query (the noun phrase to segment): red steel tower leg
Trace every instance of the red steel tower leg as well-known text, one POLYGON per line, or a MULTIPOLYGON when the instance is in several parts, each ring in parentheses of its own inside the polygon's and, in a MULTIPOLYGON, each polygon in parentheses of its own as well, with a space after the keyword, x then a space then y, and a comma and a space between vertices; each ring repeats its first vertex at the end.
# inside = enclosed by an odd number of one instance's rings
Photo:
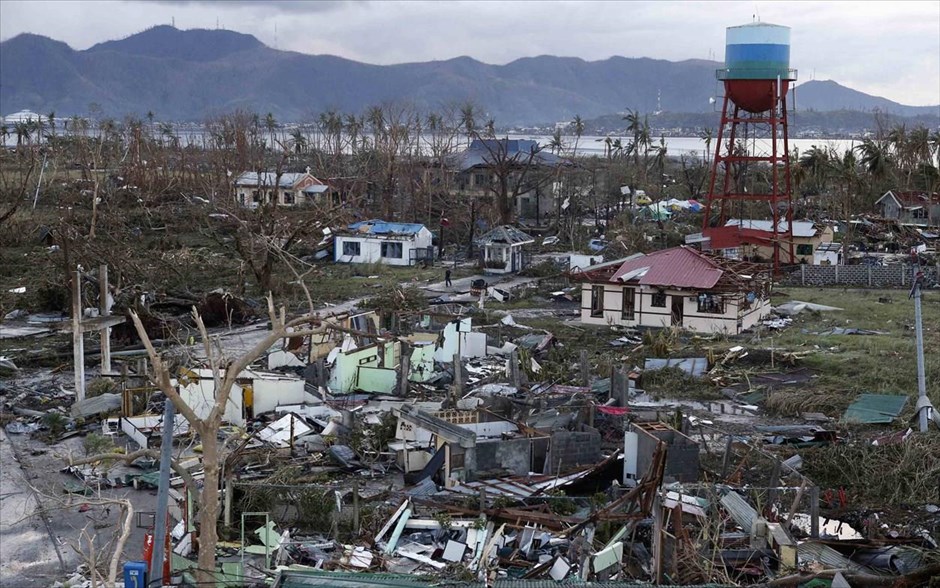
POLYGON ((734 214, 734 205, 750 201, 766 202, 769 207, 772 227, 766 244, 772 248, 772 259, 775 273, 779 273, 781 265, 796 263, 792 232, 793 211, 786 94, 789 84, 774 79, 768 85, 773 97, 769 109, 763 112, 748 112, 729 99, 727 89, 723 102, 721 119, 705 207, 702 230, 706 235, 711 227, 722 227, 729 219, 729 213, 734 214), (748 191, 747 173, 763 167, 769 182, 767 191, 748 191), (739 150, 736 141, 741 136, 758 139, 763 143, 763 150, 747 145, 739 150), (719 187, 718 174, 723 174, 719 187), (741 184, 737 176, 744 174, 741 184))

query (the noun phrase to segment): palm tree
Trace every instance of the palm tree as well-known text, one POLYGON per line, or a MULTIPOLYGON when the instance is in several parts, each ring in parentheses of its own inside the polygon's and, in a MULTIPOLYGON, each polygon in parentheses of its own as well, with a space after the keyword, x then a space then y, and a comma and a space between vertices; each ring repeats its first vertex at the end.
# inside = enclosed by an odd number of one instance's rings
POLYGON ((609 135, 604 138, 605 150, 605 159, 610 160, 612 155, 612 139, 609 135))
POLYGON ((55 111, 50 111, 46 117, 49 123, 52 132, 52 136, 55 137, 56 135, 55 111))
POLYGON ((485 127, 485 131, 487 136, 491 138, 495 138, 495 120, 491 118, 486 122, 485 127))
POLYGON ((475 117, 477 115, 475 107, 472 103, 468 102, 461 107, 460 112, 461 122, 460 124, 469 140, 472 138, 476 131, 475 117))
POLYGON ((634 157, 634 164, 639 168, 639 154, 638 147, 640 144, 640 135, 642 134, 643 124, 639 116, 639 111, 627 109, 627 113, 623 118, 627 123, 627 131, 632 134, 633 138, 631 145, 628 148, 628 152, 632 150, 634 157))
POLYGON ((813 179, 816 190, 820 192, 824 192, 827 186, 827 181, 830 170, 830 165, 829 152, 825 149, 813 145, 809 150, 807 150, 799 160, 799 166, 805 169, 808 177, 813 179))
POLYGON ((307 140, 300 128, 296 128, 291 135, 295 153, 300 154, 304 153, 307 148, 307 140))
POLYGON ((346 133, 349 137, 351 148, 355 151, 357 146, 357 142, 360 137, 363 126, 364 126, 362 120, 354 115, 350 114, 346 115, 346 119, 344 127, 346 133))
POLYGON ((611 149, 611 153, 614 158, 618 158, 622 157, 624 153, 624 149, 621 138, 617 138, 612 142, 611 149))
POLYGON ((664 190, 665 187, 664 181, 665 177, 664 171, 667 155, 667 149, 664 137, 662 135, 659 144, 655 149, 654 163, 659 171, 660 184, 664 190))
POLYGON ((563 143, 560 129, 556 128, 549 143, 549 148, 552 153, 560 154, 563 147, 563 143))
POLYGON ((889 174, 893 164, 892 156, 888 146, 885 142, 881 141, 877 142, 871 139, 866 139, 854 149, 859 153, 859 162, 869 175, 872 181, 869 182, 870 191, 876 188, 875 180, 882 182, 889 174))
POLYGON ((275 130, 278 125, 273 113, 268 112, 264 120, 264 126, 268 131, 271 141, 270 148, 274 150, 276 139, 275 134, 275 130))
POLYGON ((575 145, 572 154, 573 157, 576 156, 577 149, 579 144, 579 141, 583 133, 585 126, 583 121, 580 115, 575 115, 573 123, 576 139, 575 145))
POLYGON ((701 129, 699 136, 705 143, 705 163, 707 168, 710 164, 711 158, 710 146, 713 139, 713 129, 709 127, 705 127, 701 129))

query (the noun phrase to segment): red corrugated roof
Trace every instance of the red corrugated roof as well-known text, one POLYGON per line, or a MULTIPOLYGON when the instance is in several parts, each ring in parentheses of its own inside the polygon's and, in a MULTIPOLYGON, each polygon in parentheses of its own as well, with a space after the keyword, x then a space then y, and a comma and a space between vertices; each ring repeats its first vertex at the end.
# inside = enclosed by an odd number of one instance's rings
POLYGON ((700 253, 684 246, 649 253, 645 256, 625 262, 612 276, 611 281, 619 282, 622 276, 648 268, 643 275, 629 278, 625 281, 642 285, 666 287, 709 289, 715 286, 723 274, 723 270, 719 268, 717 264, 700 253))
POLYGON ((743 243, 762 245, 773 244, 773 233, 768 231, 744 228, 736 226, 713 227, 706 229, 703 234, 710 239, 709 244, 712 250, 728 249, 740 247, 743 243))

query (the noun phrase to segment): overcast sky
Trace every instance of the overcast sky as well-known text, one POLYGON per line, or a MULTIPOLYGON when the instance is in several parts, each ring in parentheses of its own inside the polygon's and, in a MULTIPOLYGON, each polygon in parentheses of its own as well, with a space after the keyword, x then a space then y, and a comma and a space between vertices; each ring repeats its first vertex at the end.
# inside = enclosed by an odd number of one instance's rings
POLYGON ((723 60, 724 28, 750 22, 755 14, 763 21, 792 27, 791 66, 798 69, 800 81, 830 78, 849 87, 910 105, 940 105, 940 1, 886 2, 859 1, 837 2, 708 2, 467 1, 435 2, 355 1, 165 0, 147 1, 35 1, 1 0, 0 5, 0 40, 26 31, 60 39, 76 49, 84 49, 96 43, 126 36, 158 24, 174 24, 179 28, 224 28, 254 35, 267 45, 310 54, 331 54, 374 64, 437 60, 466 55, 487 63, 503 64, 521 57, 549 54, 597 60, 616 55, 680 60, 699 57, 723 60))

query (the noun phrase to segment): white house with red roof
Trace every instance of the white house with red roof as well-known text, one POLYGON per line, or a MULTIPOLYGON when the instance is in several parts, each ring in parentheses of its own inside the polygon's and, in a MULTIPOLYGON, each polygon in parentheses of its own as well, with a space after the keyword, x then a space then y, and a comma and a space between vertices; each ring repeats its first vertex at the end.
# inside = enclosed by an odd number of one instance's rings
POLYGON ((685 245, 647 254, 637 254, 625 259, 589 267, 572 274, 572 278, 582 280, 581 305, 581 322, 586 324, 660 328, 674 326, 698 332, 737 334, 756 325, 770 313, 770 297, 771 283, 769 266, 726 259, 706 254, 685 245))
POLYGON ((902 224, 926 227, 931 226, 940 226, 940 193, 933 193, 913 191, 896 191, 892 190, 887 192, 875 202, 875 208, 880 216, 887 219, 895 220, 902 224))

